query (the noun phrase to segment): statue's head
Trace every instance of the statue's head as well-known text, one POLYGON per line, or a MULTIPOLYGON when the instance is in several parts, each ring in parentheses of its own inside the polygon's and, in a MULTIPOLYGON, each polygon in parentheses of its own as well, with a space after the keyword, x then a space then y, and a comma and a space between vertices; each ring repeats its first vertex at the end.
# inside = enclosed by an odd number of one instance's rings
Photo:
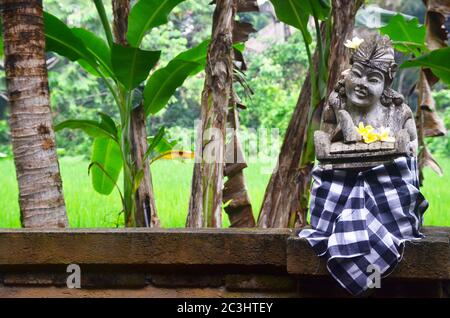
POLYGON ((352 55, 350 61, 352 67, 346 74, 344 79, 341 83, 341 92, 345 94, 346 100, 354 106, 362 110, 370 109, 371 107, 380 103, 386 106, 392 103, 392 91, 390 88, 397 66, 394 59, 394 51, 388 37, 382 37, 377 34, 365 39, 352 55))

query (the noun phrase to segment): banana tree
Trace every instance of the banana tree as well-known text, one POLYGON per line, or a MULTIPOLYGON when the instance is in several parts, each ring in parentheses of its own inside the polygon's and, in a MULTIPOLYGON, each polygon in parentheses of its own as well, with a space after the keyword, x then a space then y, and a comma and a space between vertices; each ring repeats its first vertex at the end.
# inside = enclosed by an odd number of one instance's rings
POLYGON ((238 135, 239 121, 238 103, 240 108, 246 108, 238 102, 238 97, 233 88, 233 80, 248 89, 243 72, 246 68, 245 60, 243 55, 244 43, 248 40, 250 33, 255 31, 250 23, 236 20, 237 13, 260 11, 256 0, 214 0, 210 3, 216 5, 213 17, 213 24, 211 44, 208 56, 205 85, 202 97, 202 125, 199 130, 196 156, 199 160, 195 163, 192 184, 192 189, 188 215, 186 223, 186 227, 221 227, 222 209, 227 213, 232 227, 254 227, 255 223, 250 198, 247 192, 243 170, 248 166, 245 162, 238 135), (204 152, 210 151, 214 143, 214 162, 206 160, 207 156, 203 156, 204 152), (234 131, 230 139, 226 144, 225 129, 227 124, 234 131), (215 136, 208 132, 212 128, 222 131, 215 136), (228 180, 223 184, 224 176, 228 180))
POLYGON ((133 133, 132 120, 133 110, 138 107, 143 107, 142 120, 164 108, 175 91, 189 77, 204 69, 208 42, 203 42, 199 46, 181 53, 172 60, 167 65, 152 72, 160 58, 161 52, 144 50, 140 48, 142 40, 149 31, 168 22, 168 16, 174 7, 185 0, 168 0, 164 1, 140 0, 130 10, 126 37, 128 45, 115 44, 102 1, 94 0, 106 36, 107 42, 85 29, 69 27, 50 13, 45 13, 45 32, 47 49, 78 63, 89 73, 100 78, 105 84, 114 99, 120 119, 117 124, 109 114, 99 113, 97 120, 85 119, 70 119, 56 125, 55 130, 70 129, 80 129, 89 135, 94 139, 90 170, 94 189, 101 194, 108 195, 116 188, 119 175, 123 168, 123 195, 121 194, 126 226, 149 226, 157 224, 157 220, 151 220, 152 215, 137 215, 135 196, 144 175, 144 164, 155 150, 158 143, 164 141, 163 130, 152 139, 152 143, 139 161, 132 157, 133 133))
MULTIPOLYGON (((229 106, 227 120, 227 125, 232 129, 233 133, 225 148, 225 161, 224 176, 226 180, 223 187, 223 209, 227 214, 230 221, 230 227, 255 227, 255 221, 251 202, 246 185, 246 181, 243 170, 248 166, 245 160, 239 135, 240 120, 239 119, 240 111, 247 108, 241 103, 232 83, 231 88, 229 106)), ((232 31, 234 47, 233 53, 234 65, 233 83, 241 85, 247 95, 251 95, 252 91, 247 82, 246 83, 245 72, 247 69, 245 58, 243 52, 251 33, 256 32, 251 23, 235 20, 232 31)), ((256 0, 235 0, 236 4, 236 15, 245 12, 250 13, 259 12, 259 7, 256 0)))
MULTIPOLYGON (((131 160, 138 166, 142 167, 143 172, 143 176, 138 188, 134 196, 136 207, 136 215, 137 225, 149 225, 153 227, 159 226, 159 220, 157 216, 157 212, 156 203, 154 199, 154 194, 150 168, 147 160, 143 160, 143 155, 148 149, 146 124, 144 112, 142 104, 132 110, 130 124, 131 128, 130 137, 132 141, 131 150, 131 160)), ((115 42, 123 46, 128 46, 127 34, 128 26, 128 18, 131 5, 129 0, 112 0, 113 28, 114 38, 115 42)))
POLYGON ((352 33, 357 10, 362 4, 361 0, 344 1, 332 0, 271 0, 279 20, 298 29, 302 34, 307 52, 309 64, 309 72, 304 81, 298 101, 287 130, 278 159, 278 166, 272 175, 266 190, 258 221, 258 227, 285 227, 302 226, 306 224, 306 215, 311 177, 311 171, 314 159, 313 131, 318 127, 325 96, 330 92, 331 88, 330 84, 335 82, 347 62, 343 43, 352 33), (309 19, 313 18, 317 44, 315 54, 311 53, 312 36, 308 28, 309 19))
MULTIPOLYGON (((302 88, 302 92, 308 90, 307 106, 301 115, 304 120, 303 127, 299 133, 304 136, 297 146, 300 149, 297 156, 293 156, 295 162, 286 166, 281 162, 282 158, 280 153, 280 169, 273 174, 266 191, 258 222, 258 227, 283 227, 292 226, 299 214, 300 204, 299 197, 304 195, 297 185, 305 180, 308 174, 302 171, 308 170, 315 156, 311 148, 312 133, 316 126, 312 124, 313 115, 326 91, 327 76, 326 61, 326 50, 329 39, 320 29, 320 20, 330 24, 331 5, 329 0, 316 1, 312 0, 301 1, 293 0, 271 0, 278 19, 283 22, 294 27, 300 31, 304 42, 309 64, 308 83, 308 88, 302 88), (291 182, 298 189, 292 192, 294 199, 285 198, 282 190, 285 186, 286 175, 299 175, 291 182), (316 40, 316 59, 311 52, 312 36, 308 28, 308 23, 311 16, 314 21, 316 40), (282 213, 276 211, 286 211, 281 215, 275 218, 273 214, 282 213), (292 170, 291 165, 295 171, 283 171, 288 167, 292 170), (278 206, 284 202, 289 206, 278 206), (286 174, 285 178, 280 174, 286 174)), ((286 142, 291 143, 289 130, 281 150, 286 149, 286 142)), ((301 222, 305 223, 304 216, 300 216, 301 222)), ((330 28, 325 28, 327 32, 330 28)))

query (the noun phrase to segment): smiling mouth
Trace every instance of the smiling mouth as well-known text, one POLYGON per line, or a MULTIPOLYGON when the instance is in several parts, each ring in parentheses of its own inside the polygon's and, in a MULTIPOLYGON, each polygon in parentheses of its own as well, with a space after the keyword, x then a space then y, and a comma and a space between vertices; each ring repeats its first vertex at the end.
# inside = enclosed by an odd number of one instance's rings
POLYGON ((366 98, 368 96, 367 92, 363 90, 355 89, 355 95, 359 98, 366 98))

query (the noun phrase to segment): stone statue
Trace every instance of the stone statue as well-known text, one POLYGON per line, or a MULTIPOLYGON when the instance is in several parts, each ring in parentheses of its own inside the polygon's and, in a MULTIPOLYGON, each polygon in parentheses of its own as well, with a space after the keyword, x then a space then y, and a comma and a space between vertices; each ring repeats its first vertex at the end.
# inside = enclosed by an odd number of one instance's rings
POLYGON ((413 113, 408 105, 404 103, 404 97, 392 89, 391 86, 397 66, 394 59, 394 51, 388 36, 371 35, 363 40, 355 39, 346 46, 352 47, 352 55, 350 60, 351 68, 343 72, 334 90, 330 95, 324 109, 320 130, 315 132, 314 136, 316 155, 322 167, 336 169, 366 168, 389 162, 400 156, 416 156, 418 147, 417 134, 413 113))

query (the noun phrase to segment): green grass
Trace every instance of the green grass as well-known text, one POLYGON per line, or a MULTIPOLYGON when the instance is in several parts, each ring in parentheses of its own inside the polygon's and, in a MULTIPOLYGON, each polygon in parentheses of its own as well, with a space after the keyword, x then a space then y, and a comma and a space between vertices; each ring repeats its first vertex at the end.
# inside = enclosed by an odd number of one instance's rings
MULTIPOLYGON (((78 157, 62 157, 60 161, 66 204, 71 227, 85 228, 92 227, 115 227, 118 221, 123 225, 123 215, 119 215, 121 208, 119 196, 115 191, 109 196, 100 195, 93 190, 87 171, 87 162, 78 157)), ((178 227, 184 227, 188 208, 192 171, 192 164, 175 161, 158 161, 152 167, 153 178, 157 208, 163 227, 169 228, 178 227)), ((439 161, 444 171, 444 177, 439 177, 426 168, 423 192, 430 204, 430 207, 425 214, 425 225, 450 226, 450 216, 447 210, 450 206, 450 185, 448 181, 450 174, 450 159, 439 159, 439 161)), ((17 186, 13 162, 9 160, 0 160, 0 174, 3 180, 0 189, 0 228, 15 228, 20 227, 20 221, 17 197, 17 186)), ((271 167, 259 164, 249 164, 249 168, 245 170, 247 185, 254 208, 255 216, 258 213, 270 175, 271 167)), ((229 221, 224 213, 224 227, 228 227, 229 221)))
POLYGON ((450 226, 450 181, 449 183, 450 175, 450 158, 439 158, 438 161, 444 172, 444 176, 440 177, 428 167, 424 169, 424 185, 421 191, 429 203, 429 207, 424 216, 424 221, 425 225, 436 226, 450 226))

